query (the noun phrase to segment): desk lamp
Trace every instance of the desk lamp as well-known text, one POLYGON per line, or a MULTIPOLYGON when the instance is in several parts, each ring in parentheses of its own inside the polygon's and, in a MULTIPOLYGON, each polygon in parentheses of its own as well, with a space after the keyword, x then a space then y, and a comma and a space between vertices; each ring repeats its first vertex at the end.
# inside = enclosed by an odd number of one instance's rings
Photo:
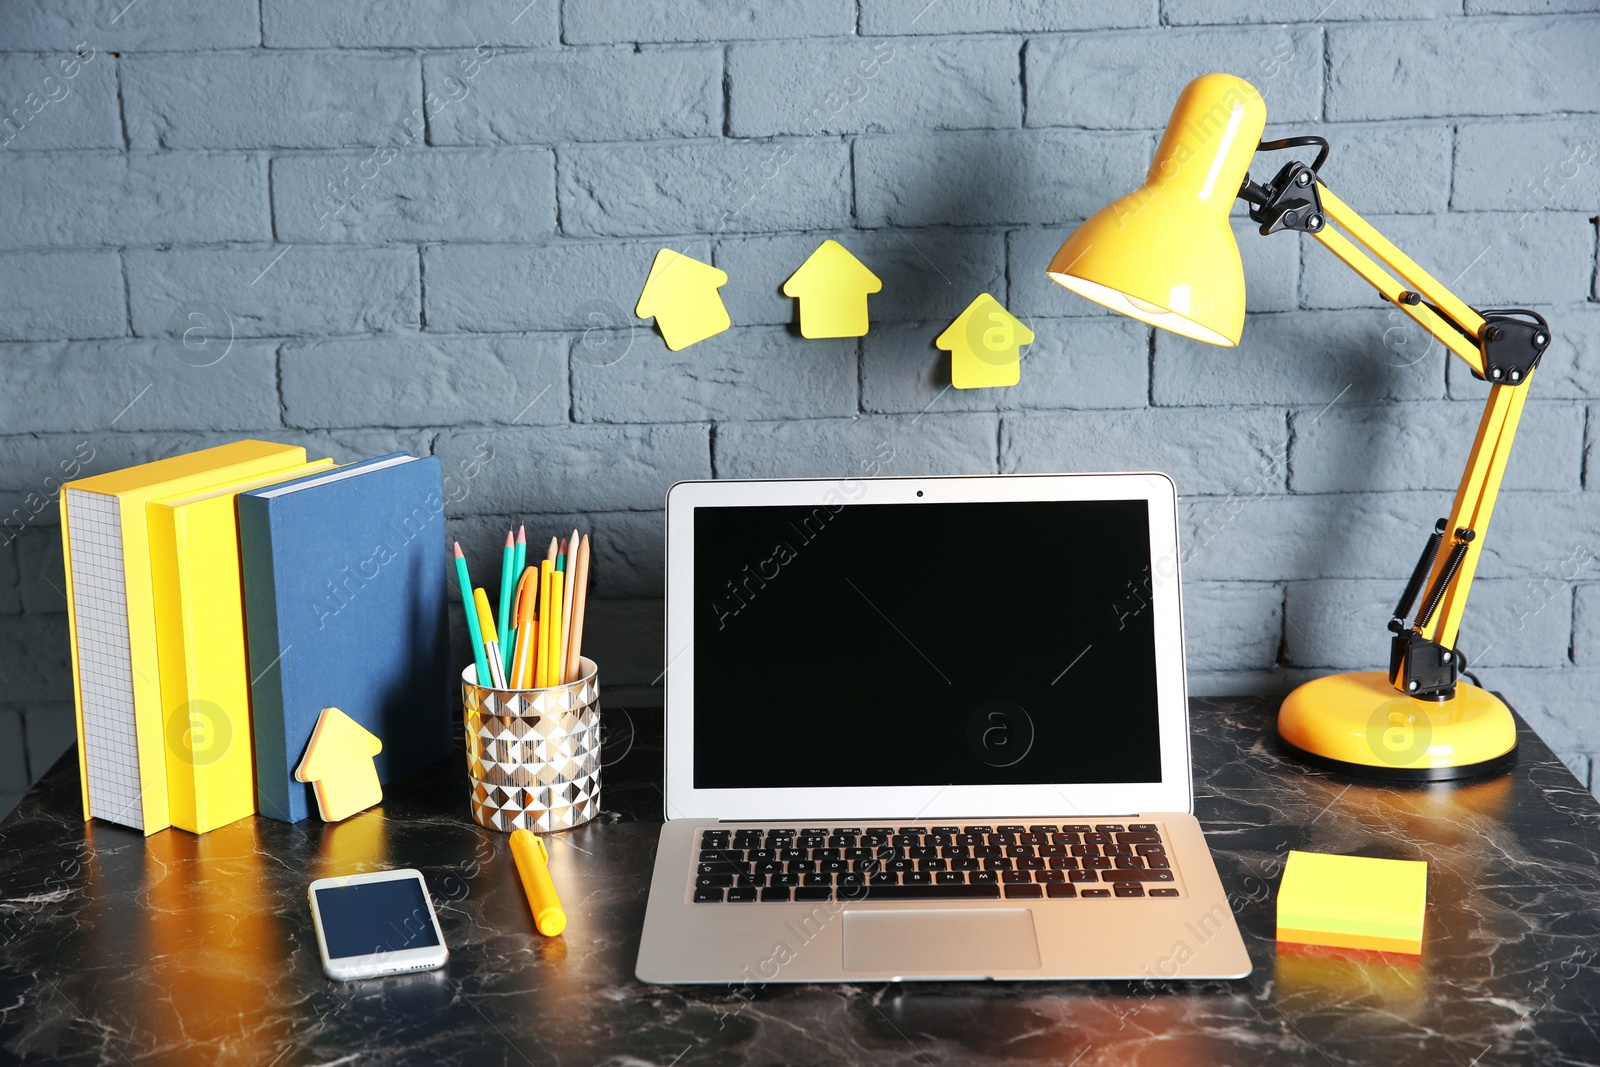
POLYGON ((1394 612, 1389 670, 1328 675, 1295 688, 1280 707, 1277 733, 1290 752, 1313 764, 1368 777, 1416 781, 1462 778, 1503 769, 1515 758, 1514 720, 1502 700, 1458 678, 1466 665, 1454 644, 1530 379, 1551 338, 1544 318, 1524 309, 1474 310, 1410 259, 1330 191, 1318 177, 1330 151, 1325 138, 1306 136, 1261 142, 1267 112, 1261 95, 1248 81, 1216 72, 1191 81, 1179 97, 1142 187, 1092 215, 1064 242, 1047 269, 1051 279, 1086 298, 1147 323, 1215 346, 1234 347, 1241 336, 1245 304, 1242 262, 1228 219, 1234 197, 1245 200, 1262 236, 1284 231, 1308 233, 1465 362, 1476 376, 1491 383, 1488 401, 1449 517, 1438 519, 1394 612), (1318 146, 1314 163, 1290 161, 1266 183, 1252 182, 1247 172, 1255 152, 1318 146), (1409 624, 1405 621, 1421 595, 1420 609, 1409 624))

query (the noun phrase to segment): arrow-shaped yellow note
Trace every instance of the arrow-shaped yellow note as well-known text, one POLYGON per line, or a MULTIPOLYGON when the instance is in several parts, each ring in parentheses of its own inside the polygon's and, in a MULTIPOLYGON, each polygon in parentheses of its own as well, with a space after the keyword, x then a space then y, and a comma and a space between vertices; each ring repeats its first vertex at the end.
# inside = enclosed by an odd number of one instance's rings
POLYGON ((800 331, 805 338, 827 338, 864 336, 869 330, 867 295, 881 291, 882 282, 841 244, 831 239, 823 242, 783 285, 783 293, 800 300, 800 331))
POLYGON ((958 389, 998 387, 1016 385, 1020 380, 1020 347, 1034 342, 1034 335, 1028 327, 1013 316, 991 294, 983 293, 978 296, 935 341, 936 347, 951 352, 951 384, 958 389))
POLYGON ((322 711, 295 776, 299 781, 312 784, 321 816, 325 822, 337 822, 382 801, 382 791, 373 760, 382 750, 382 743, 378 738, 338 708, 329 707, 322 711))
POLYGON ((653 318, 669 349, 676 351, 727 330, 731 320, 717 290, 729 280, 726 273, 710 265, 668 249, 660 249, 654 260, 636 308, 636 315, 642 318, 653 318))

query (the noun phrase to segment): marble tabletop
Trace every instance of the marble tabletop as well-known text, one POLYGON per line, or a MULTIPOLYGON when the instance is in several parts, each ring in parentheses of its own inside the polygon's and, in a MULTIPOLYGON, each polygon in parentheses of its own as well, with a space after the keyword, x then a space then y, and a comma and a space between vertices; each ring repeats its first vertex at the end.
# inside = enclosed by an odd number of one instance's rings
POLYGON ((335 826, 248 819, 200 837, 172 829, 151 836, 80 818, 76 760, 69 752, 0 826, 0 1062, 139 1064, 813 1064, 1332 1065, 1361 1064, 1600 1064, 1600 806, 1520 719, 1521 755, 1511 773, 1474 783, 1387 788, 1310 769, 1280 757, 1272 742, 1273 703, 1263 699, 1195 700, 1192 719, 1198 809, 1256 969, 1245 981, 1200 983, 982 983, 649 987, 632 977, 661 809, 660 712, 607 711, 604 815, 550 842, 570 925, 554 940, 535 934, 504 836, 475 827, 468 814, 464 760, 450 760, 389 788, 383 806, 335 826), (1429 860, 1429 909, 1422 957, 1280 947, 1274 941, 1274 894, 1288 849, 1429 860), (313 878, 404 865, 426 873, 452 958, 442 971, 341 985, 323 978, 304 894, 313 878))

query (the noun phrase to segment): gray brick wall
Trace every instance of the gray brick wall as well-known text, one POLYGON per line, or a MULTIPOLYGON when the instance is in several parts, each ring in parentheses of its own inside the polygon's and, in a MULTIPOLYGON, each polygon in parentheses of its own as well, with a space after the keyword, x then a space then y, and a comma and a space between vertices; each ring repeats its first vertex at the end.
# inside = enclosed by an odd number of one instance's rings
POLYGON ((1211 68, 1250 77, 1269 101, 1269 136, 1321 132, 1335 145, 1325 178, 1348 201, 1476 306, 1536 305, 1557 328, 1487 544, 1461 641, 1488 685, 1504 691, 1587 782, 1600 740, 1600 349, 1595 216, 1600 213, 1600 5, 1590 0, 1307 0, 1269 6, 1232 0, 985 0, 685 0, 666 6, 607 0, 459 3, 292 0, 95 0, 0 5, 0 516, 0 806, 44 770, 73 736, 55 496, 61 480, 253 434, 343 458, 399 449, 438 454, 463 486, 450 526, 477 559, 491 559, 508 521, 599 531, 592 633, 613 693, 648 700, 661 669, 662 493, 678 477, 847 474, 891 451, 888 474, 1157 467, 1173 473, 1183 494, 1191 679, 1195 692, 1279 692, 1319 671, 1381 665, 1387 612, 1434 517, 1445 513, 1485 390, 1322 250, 1290 235, 1262 238, 1238 219, 1252 312, 1241 348, 1223 353, 1113 316, 1047 282, 1041 268, 1077 220, 1138 182, 1179 86, 1211 68), (885 281, 864 340, 801 341, 779 284, 825 236, 841 239, 885 281), (721 266, 733 330, 676 354, 630 314, 652 255, 664 244, 721 266), (932 338, 980 291, 992 292, 1037 332, 1018 388, 955 394, 932 338))

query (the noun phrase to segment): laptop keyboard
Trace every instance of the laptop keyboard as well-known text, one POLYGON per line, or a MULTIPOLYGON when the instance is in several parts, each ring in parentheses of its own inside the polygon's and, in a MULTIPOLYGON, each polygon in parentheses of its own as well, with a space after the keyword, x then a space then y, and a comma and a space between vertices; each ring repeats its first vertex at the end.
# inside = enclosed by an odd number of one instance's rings
POLYGON ((802 902, 879 900, 1046 899, 1180 896, 1159 829, 1155 824, 1077 824, 799 827, 795 828, 737 827, 706 829, 700 834, 693 900, 697 903, 802 902))

